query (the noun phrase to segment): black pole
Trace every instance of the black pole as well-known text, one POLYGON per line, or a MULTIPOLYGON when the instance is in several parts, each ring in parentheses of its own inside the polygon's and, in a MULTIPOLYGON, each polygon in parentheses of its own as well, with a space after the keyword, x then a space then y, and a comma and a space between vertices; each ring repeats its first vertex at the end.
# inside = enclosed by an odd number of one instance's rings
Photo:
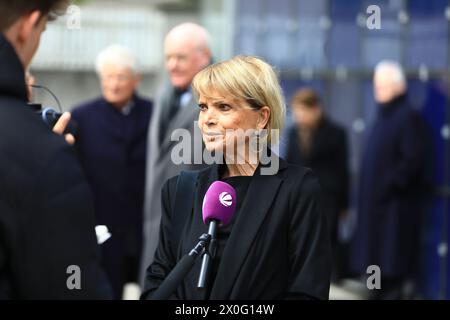
POLYGON ((211 241, 208 248, 204 251, 202 264, 199 277, 197 288, 202 290, 206 288, 208 275, 209 274, 211 258, 214 258, 215 252, 216 231, 217 227, 217 221, 211 219, 209 226, 208 234, 211 236, 211 241))
POLYGON ((194 264, 196 259, 199 255, 205 251, 205 249, 211 240, 211 236, 208 234, 203 234, 199 239, 199 241, 195 247, 191 250, 189 254, 186 254, 169 274, 163 282, 159 287, 148 299, 155 300, 166 300, 170 298, 170 297, 181 283, 192 268, 194 264))

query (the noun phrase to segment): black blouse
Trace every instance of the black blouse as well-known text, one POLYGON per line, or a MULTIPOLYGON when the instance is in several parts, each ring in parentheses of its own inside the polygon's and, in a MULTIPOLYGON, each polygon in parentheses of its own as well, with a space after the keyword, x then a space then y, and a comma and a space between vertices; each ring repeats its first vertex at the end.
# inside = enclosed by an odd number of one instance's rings
POLYGON ((236 176, 220 179, 224 182, 229 184, 235 189, 236 193, 236 210, 233 216, 231 221, 228 225, 217 230, 217 248, 216 255, 213 261, 211 273, 209 277, 209 284, 212 284, 214 281, 218 270, 225 246, 233 228, 233 225, 236 220, 237 216, 241 214, 240 210, 244 201, 252 176, 236 176))
MULTIPOLYGON (((281 159, 276 158, 279 162, 279 168, 275 174, 264 174, 262 164, 251 177, 235 177, 223 180, 235 187, 239 205, 231 225, 219 232, 219 255, 214 259, 209 280, 210 292, 199 292, 196 286, 201 266, 201 260, 197 260, 193 268, 178 287, 172 298, 179 299, 209 299, 213 300, 236 299, 259 299, 263 300, 301 298, 327 299, 330 285, 331 261, 331 249, 326 224, 326 218, 321 208, 321 197, 320 186, 316 178, 310 170, 289 165, 281 159)), ((177 264, 196 244, 200 235, 206 232, 208 227, 202 222, 202 203, 209 186, 223 176, 219 165, 214 165, 199 172, 194 200, 193 208, 186 207, 186 212, 192 212, 187 217, 179 246, 176 251, 171 241, 172 229, 171 212, 176 200, 177 177, 170 179, 164 186, 162 192, 163 213, 161 222, 160 241, 153 264, 148 268, 142 298, 151 298, 153 294, 177 264)))

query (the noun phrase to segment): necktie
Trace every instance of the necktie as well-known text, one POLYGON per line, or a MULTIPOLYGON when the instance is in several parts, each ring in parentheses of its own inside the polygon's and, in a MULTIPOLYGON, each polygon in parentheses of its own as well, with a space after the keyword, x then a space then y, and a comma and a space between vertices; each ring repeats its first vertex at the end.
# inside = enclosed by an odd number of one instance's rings
POLYGON ((162 143, 164 138, 166 137, 168 133, 166 132, 170 126, 171 121, 175 118, 175 116, 179 110, 180 108, 181 96, 187 91, 185 90, 175 89, 169 103, 168 108, 162 121, 160 133, 160 143, 162 143))

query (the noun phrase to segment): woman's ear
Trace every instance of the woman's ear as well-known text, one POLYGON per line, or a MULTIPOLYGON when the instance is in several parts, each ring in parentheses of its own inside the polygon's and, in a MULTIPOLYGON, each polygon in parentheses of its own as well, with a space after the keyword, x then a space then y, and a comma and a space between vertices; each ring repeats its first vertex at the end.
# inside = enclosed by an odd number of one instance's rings
POLYGON ((257 125, 258 129, 264 129, 266 126, 269 120, 271 111, 269 107, 268 106, 264 106, 258 110, 259 113, 259 117, 257 125))

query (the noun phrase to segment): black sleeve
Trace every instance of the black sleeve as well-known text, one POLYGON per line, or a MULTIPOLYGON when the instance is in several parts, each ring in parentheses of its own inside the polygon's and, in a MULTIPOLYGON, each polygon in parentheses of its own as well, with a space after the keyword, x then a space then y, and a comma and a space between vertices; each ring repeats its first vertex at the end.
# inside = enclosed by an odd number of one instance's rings
MULTIPOLYGON (((57 150, 48 162, 36 176, 32 177, 34 194, 23 194, 23 201, 27 202, 23 209, 28 215, 16 219, 16 226, 18 238, 12 240, 11 246, 20 243, 20 247, 15 247, 12 253, 12 266, 14 285, 19 297, 27 299, 107 299, 111 298, 111 289, 104 273, 100 266, 100 254, 95 233, 94 209, 90 191, 70 146, 66 145, 57 150), (28 199, 34 199, 30 203, 28 199)), ((19 209, 15 208, 17 213, 21 213, 19 209)))
MULTIPOLYGON (((65 272, 64 276, 66 280, 62 289, 59 283, 54 286, 61 289, 57 294, 63 298, 98 299, 107 299, 112 298, 110 285, 103 270, 100 265, 100 251, 95 232, 95 211, 91 192, 80 166, 76 159, 73 147, 65 146, 52 160, 40 176, 40 184, 45 192, 43 196, 46 200, 44 210, 48 225, 49 237, 49 257, 54 249, 56 253, 50 260, 58 270, 54 270, 55 274, 59 274, 61 266, 65 272), (67 269, 69 265, 79 266, 81 273, 81 290, 67 290, 67 279, 71 274, 67 269)), ((47 269, 47 272, 51 278, 51 269, 47 269)))
POLYGON ((8 266, 10 257, 6 237, 7 239, 10 235, 8 231, 8 221, 12 215, 11 211, 6 202, 3 198, 3 194, 0 193, 0 258, 0 300, 7 300, 13 298, 14 294, 12 289, 11 276, 11 271, 8 266))
POLYGON ((300 183, 295 185, 291 197, 291 211, 289 237, 289 257, 290 271, 288 283, 290 284, 287 299, 300 297, 304 298, 327 299, 329 294, 331 271, 331 247, 325 215, 320 205, 321 191, 317 178, 313 175, 312 171, 309 170, 300 183))
POLYGON ((162 212, 159 236, 159 242, 155 254, 153 262, 147 269, 146 272, 143 291, 141 295, 141 299, 146 299, 151 298, 151 296, 158 288, 176 264, 176 256, 172 249, 173 248, 170 237, 171 233, 171 226, 172 198, 175 194, 176 184, 176 179, 172 178, 165 183, 162 189, 161 199, 162 203, 162 212))

